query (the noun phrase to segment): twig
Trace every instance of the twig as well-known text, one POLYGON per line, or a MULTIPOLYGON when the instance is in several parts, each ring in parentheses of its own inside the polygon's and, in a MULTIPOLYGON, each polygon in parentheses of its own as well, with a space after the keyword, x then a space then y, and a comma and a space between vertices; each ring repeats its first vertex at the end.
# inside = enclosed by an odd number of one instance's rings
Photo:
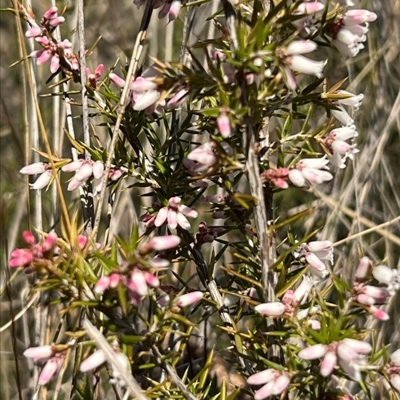
MULTIPOLYGON (((86 86, 86 67, 85 44, 84 9, 83 0, 78 0, 78 22, 79 42, 80 64, 81 91, 82 97, 82 114, 83 124, 84 142, 86 146, 90 146, 89 118, 87 93, 86 86)), ((85 223, 85 232, 87 236, 89 236, 93 227, 94 219, 94 210, 92 188, 92 184, 87 182, 80 186, 83 188, 83 195, 81 198, 83 209, 83 215, 85 223)), ((85 156, 86 160, 90 160, 91 156, 87 149, 85 149, 85 156)))
POLYGON ((87 332, 91 339, 95 341, 98 348, 102 350, 104 353, 108 363, 109 363, 120 373, 122 378, 126 384, 132 395, 135 396, 139 400, 149 400, 147 396, 143 394, 142 389, 132 375, 128 373, 126 366, 116 357, 115 358, 115 353, 110 345, 104 337, 96 327, 86 318, 83 322, 83 327, 87 332))
MULTIPOLYGON (((198 247, 196 246, 195 241, 191 233, 183 229, 178 228, 178 231, 185 240, 189 250, 192 255, 198 271, 202 280, 207 287, 213 300, 214 300, 217 306, 217 310, 223 323, 228 330, 232 330, 235 329, 235 325, 230 315, 216 284, 215 280, 209 277, 207 264, 204 259, 203 255, 198 247)), ((239 360, 242 366, 250 376, 252 373, 252 369, 248 361, 244 358, 239 356, 239 360)), ((227 332, 234 347, 238 348, 233 333, 227 332)), ((244 347, 240 352, 237 348, 239 353, 246 354, 244 347)))
POLYGON ((142 44, 146 37, 147 30, 151 17, 153 9, 153 0, 146 1, 146 6, 137 38, 135 43, 130 62, 129 68, 127 73, 125 85, 122 92, 118 112, 117 118, 112 135, 112 139, 107 151, 108 155, 105 168, 101 192, 100 194, 96 212, 94 225, 92 233, 92 239, 95 243, 97 236, 102 210, 102 205, 104 201, 107 185, 109 172, 111 167, 112 159, 114 155, 114 151, 119 137, 119 130, 124 113, 127 105, 127 101, 130 90, 130 83, 136 71, 140 56, 143 48, 142 44))
POLYGON ((152 350, 157 357, 157 362, 162 365, 162 366, 166 371, 168 373, 172 380, 175 384, 180 390, 184 397, 188 400, 197 400, 197 397, 196 397, 188 391, 185 385, 181 379, 180 378, 176 371, 171 365, 166 362, 162 360, 162 355, 159 351, 156 346, 152 346, 152 350))

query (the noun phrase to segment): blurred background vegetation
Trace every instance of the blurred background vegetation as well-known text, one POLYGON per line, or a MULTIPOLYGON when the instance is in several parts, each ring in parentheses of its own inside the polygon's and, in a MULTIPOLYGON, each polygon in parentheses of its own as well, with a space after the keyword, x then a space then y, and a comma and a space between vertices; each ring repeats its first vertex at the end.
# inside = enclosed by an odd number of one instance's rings
MULTIPOLYGON (((400 0, 369 0, 356 2, 358 6, 376 12, 379 18, 370 27, 368 47, 348 63, 338 59, 325 70, 328 87, 350 73, 350 81, 343 86, 351 92, 364 94, 364 101, 356 119, 360 152, 347 169, 337 174, 332 185, 322 192, 307 193, 293 188, 276 197, 276 206, 283 210, 282 219, 307 207, 316 206, 316 210, 306 223, 293 228, 307 233, 316 226, 324 226, 320 237, 336 242, 362 231, 391 220, 400 215, 400 0)), ((1 90, 0 124, 1 200, 0 233, 1 279, 0 326, 5 324, 27 306, 26 299, 29 290, 26 277, 19 275, 8 287, 7 282, 10 278, 7 263, 9 252, 20 244, 21 230, 30 229, 35 205, 35 193, 31 192, 19 170, 32 161, 32 144, 29 132, 29 110, 26 99, 28 91, 23 63, 9 67, 21 58, 21 48, 18 40, 16 17, 8 12, 2 12, 0 24, 0 68, 1 90)), ((131 53, 143 10, 138 10, 131 0, 87 0, 85 4, 86 12, 86 44, 88 48, 101 36, 99 43, 87 64, 93 69, 101 62, 110 70, 118 57, 123 67, 131 53)), ((400 226, 398 222, 359 237, 342 242, 336 248, 335 271, 347 271, 350 277, 361 251, 377 263, 382 260, 393 269, 398 267, 400 252, 400 226)), ((1 366, 0 380, 2 384, 0 399, 6 400, 16 398, 17 384, 23 387, 28 377, 25 370, 26 365, 22 353, 32 342, 32 314, 29 310, 13 325, 2 332, 0 344, 1 366)), ((186 15, 184 8, 175 24, 166 25, 166 20, 158 20, 154 14, 143 62, 150 64, 150 56, 164 60, 177 60, 181 50, 183 19, 186 15)), ((52 91, 45 83, 49 75, 48 66, 36 68, 39 99, 46 127, 53 141, 56 137, 59 155, 69 157, 66 140, 62 140, 65 115, 52 96, 45 96, 52 91), (55 108, 62 123, 54 123, 55 108)), ((215 27, 207 21, 207 17, 220 8, 219 1, 211 1, 192 11, 192 21, 187 38, 188 45, 194 44, 198 38, 209 38, 213 36, 215 27)), ((116 233, 128 233, 135 218, 133 214, 143 211, 131 191, 115 217, 116 233), (127 211, 126 206, 136 209, 127 211)), ((386 307, 392 318, 380 331, 380 340, 400 344, 400 318, 399 295, 386 307)), ((63 36, 74 42, 77 14, 74 2, 56 1, 60 10, 66 5, 66 23, 61 27, 63 36)), ((51 191, 43 195, 44 227, 51 225, 51 191)), ((52 2, 32 0, 32 7, 38 19, 52 2)), ((79 137, 81 126, 79 117, 80 109, 75 106, 74 111, 76 131, 79 137)), ((11 2, 1 0, 1 7, 11 7, 11 2)))

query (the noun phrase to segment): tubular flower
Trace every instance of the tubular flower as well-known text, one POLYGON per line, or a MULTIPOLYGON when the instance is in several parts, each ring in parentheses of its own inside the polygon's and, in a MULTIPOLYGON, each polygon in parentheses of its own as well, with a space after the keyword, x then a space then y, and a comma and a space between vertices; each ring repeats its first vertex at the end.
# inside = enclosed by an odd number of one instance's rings
POLYGON ((48 163, 37 162, 26 166, 19 171, 21 174, 28 175, 39 175, 36 181, 32 184, 30 184, 31 189, 36 190, 41 190, 45 188, 50 182, 53 175, 50 167, 48 163))
POLYGON ((265 385, 255 392, 254 400, 262 400, 267 398, 273 396, 279 395, 285 391, 289 385, 290 381, 289 373, 283 371, 279 371, 272 369, 267 369, 249 376, 247 380, 248 384, 253 385, 265 385))
POLYGON ((340 366, 343 370, 352 380, 359 381, 361 378, 360 370, 365 362, 365 355, 370 353, 373 347, 368 343, 353 339, 347 338, 337 342, 333 342, 329 345, 319 344, 307 347, 299 352, 298 356, 304 360, 311 360, 323 358, 320 368, 320 374, 324 377, 330 376, 336 366, 340 366))
POLYGON ((8 265, 13 268, 20 267, 26 268, 26 272, 32 272, 32 267, 41 267, 51 259, 54 251, 57 239, 57 235, 53 233, 48 234, 45 239, 38 243, 32 233, 28 231, 23 231, 23 237, 29 248, 15 249, 11 254, 11 258, 8 265))
POLYGON ((182 228, 186 230, 190 230, 190 224, 186 217, 193 218, 197 218, 198 214, 196 211, 186 206, 181 204, 181 197, 176 196, 169 199, 167 206, 160 209, 154 222, 155 227, 159 227, 167 222, 169 229, 175 229, 178 225, 182 228))
MULTIPOLYGON (((291 318, 295 316, 297 312, 299 305, 306 299, 314 284, 313 281, 306 277, 305 277, 302 282, 295 291, 291 290, 287 290, 285 294, 282 299, 282 302, 278 302, 262 303, 255 307, 255 310, 259 313, 263 315, 270 316, 285 316, 291 318)), ((303 318, 307 315, 304 315, 303 318)))
POLYGON ((75 175, 69 183, 67 190, 72 191, 80 187, 84 183, 92 176, 94 177, 95 181, 94 187, 96 192, 98 188, 99 182, 100 180, 100 184, 104 173, 104 164, 100 161, 94 161, 90 159, 85 160, 81 159, 79 160, 70 162, 70 163, 61 168, 63 172, 75 172, 75 175))
POLYGON ((373 269, 372 273, 375 279, 380 283, 386 285, 388 292, 392 295, 394 295, 396 290, 400 290, 400 269, 391 269, 388 267, 383 265, 379 265, 373 269))
POLYGON ((297 84, 292 71, 293 71, 310 75, 314 75, 319 78, 323 76, 322 72, 325 65, 325 61, 314 61, 302 55, 316 50, 317 46, 315 42, 308 40, 294 40, 285 48, 278 48, 277 53, 278 57, 281 58, 285 65, 284 71, 286 78, 286 82, 289 89, 296 90, 297 84))
POLYGON ((289 171, 288 176, 289 180, 297 187, 307 187, 311 184, 319 184, 323 182, 331 180, 334 177, 325 169, 328 169, 327 165, 329 161, 325 156, 319 159, 317 158, 306 158, 299 161, 294 168, 289 171))
POLYGON ((325 278, 329 273, 324 262, 324 261, 328 261, 333 265, 333 253, 332 242, 325 240, 321 241, 315 241, 307 243, 301 245, 294 254, 296 258, 300 257, 304 258, 306 262, 310 265, 310 269, 312 274, 321 279, 325 278))
POLYGON ((400 393, 400 349, 397 350, 391 354, 390 359, 391 361, 385 366, 385 370, 388 375, 389 375, 391 384, 396 391, 400 393))
POLYGON ((332 44, 342 53, 343 57, 347 59, 356 56, 360 50, 364 48, 364 43, 367 39, 368 27, 368 23, 376 20, 377 16, 376 14, 367 10, 359 9, 352 9, 339 16, 337 21, 327 25, 327 33, 332 39, 332 44))

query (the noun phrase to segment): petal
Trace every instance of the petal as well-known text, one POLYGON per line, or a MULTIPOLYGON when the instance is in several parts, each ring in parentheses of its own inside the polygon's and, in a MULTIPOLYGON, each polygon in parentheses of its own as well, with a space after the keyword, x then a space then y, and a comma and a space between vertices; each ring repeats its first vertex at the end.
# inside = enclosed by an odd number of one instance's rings
POLYGON ((179 207, 179 211, 186 216, 192 218, 197 218, 198 216, 198 212, 184 205, 180 205, 179 207))
POLYGON ((337 356, 335 352, 328 351, 325 355, 321 364, 320 369, 320 374, 324 377, 328 377, 332 373, 335 366, 337 362, 337 356))
POLYGON ((87 372, 91 370, 95 369, 104 363, 105 363, 106 359, 105 353, 101 350, 97 350, 91 355, 82 362, 80 366, 80 371, 83 372, 87 372))
POLYGON ((154 104, 158 101, 161 96, 160 92, 156 90, 152 90, 145 93, 140 99, 140 100, 134 103, 133 108, 136 111, 141 111, 154 104))
POLYGON ((172 229, 175 229, 177 226, 178 222, 177 217, 177 213, 175 210, 169 209, 168 210, 167 218, 167 222, 168 226, 172 229))
POLYGON ((186 230, 190 230, 191 226, 189 222, 185 216, 181 213, 179 213, 181 212, 177 213, 177 222, 181 228, 185 229, 186 230))
POLYGON ((280 316, 284 314, 286 310, 286 309, 285 305, 279 302, 271 302, 269 303, 262 303, 255 307, 255 310, 259 313, 263 315, 270 316, 280 316))
POLYGON ((326 353, 328 349, 327 345, 321 344, 317 344, 312 346, 307 347, 299 352, 298 356, 304 360, 312 360, 317 359, 323 357, 326 353))
POLYGON ((276 374, 276 370, 272 369, 267 369, 260 372, 254 374, 250 376, 247 380, 248 384, 253 385, 259 385, 267 383, 275 378, 276 374))
POLYGON ((202 299, 204 294, 202 292, 198 291, 194 291, 180 296, 176 298, 176 300, 175 304, 179 307, 184 307, 195 304, 196 303, 202 299))
POLYGON ((161 227, 159 226, 163 225, 166 220, 168 215, 168 211, 169 211, 167 207, 164 207, 159 210, 155 220, 153 224, 157 227, 161 227))

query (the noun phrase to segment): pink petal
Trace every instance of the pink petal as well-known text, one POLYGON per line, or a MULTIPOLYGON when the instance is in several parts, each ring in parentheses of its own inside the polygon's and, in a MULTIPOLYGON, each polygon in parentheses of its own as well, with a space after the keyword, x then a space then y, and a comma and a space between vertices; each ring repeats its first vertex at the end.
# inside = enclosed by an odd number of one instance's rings
POLYGON ((109 287, 110 281, 110 277, 108 276, 104 276, 100 278, 96 284, 93 290, 96 293, 101 294, 109 287))
POLYGON ((274 385, 272 389, 272 394, 274 395, 278 395, 282 393, 288 386, 290 382, 290 378, 286 374, 282 374, 274 381, 274 385))
POLYGON ((175 229, 176 228, 178 223, 177 212, 171 209, 168 209, 167 220, 168 225, 171 229, 175 229))
POLYGON ((121 88, 123 88, 125 85, 125 80, 121 78, 117 75, 113 73, 110 73, 109 76, 110 80, 115 83, 115 84, 121 88))
POLYGON ((147 284, 153 287, 158 287, 160 286, 160 282, 158 278, 154 275, 146 271, 142 271, 142 273, 144 277, 147 284))
POLYGON ((47 361, 39 376, 39 377, 38 381, 39 385, 46 385, 52 378, 55 375, 59 372, 63 364, 64 360, 61 356, 56 356, 47 361))
POLYGON ((133 109, 136 111, 141 111, 154 104, 158 101, 161 96, 160 92, 156 90, 152 90, 147 92, 133 105, 133 109))
POLYGON ((190 230, 191 226, 189 222, 185 216, 181 213, 177 213, 177 222, 182 228, 186 230, 190 230))
POLYGON ((135 268, 132 273, 130 278, 135 287, 135 291, 136 291, 138 295, 142 296, 147 295, 148 291, 148 288, 144 274, 139 269, 135 268))
POLYGON ((197 218, 198 216, 198 212, 184 205, 180 205, 179 208, 179 212, 180 212, 186 216, 192 218, 197 218))
POLYGON ((96 161, 93 166, 93 175, 95 179, 99 179, 102 178, 104 171, 104 166, 103 162, 99 161, 96 161))
POLYGON ((80 366, 80 371, 82 372, 86 372, 95 369, 101 365, 106 361, 105 353, 101 350, 97 350, 91 355, 82 362, 80 366))
POLYGON ((335 352, 328 351, 325 355, 321 364, 320 369, 320 374, 324 377, 328 377, 332 373, 335 366, 337 362, 337 356, 335 352))
POLYGON ((156 218, 154 222, 154 225, 157 227, 161 227, 159 226, 163 225, 166 220, 168 215, 168 211, 169 211, 167 207, 164 207, 159 210, 156 218))
POLYGON ((325 345, 321 344, 317 344, 312 346, 307 347, 299 352, 298 356, 304 360, 312 360, 317 359, 323 357, 326 353, 328 349, 329 348, 325 345))
POLYGON ((28 358, 31 358, 37 363, 43 362, 48 360, 53 354, 52 346, 48 345, 44 345, 46 346, 31 347, 24 351, 23 355, 28 358))
POLYGON ((42 65, 46 63, 51 57, 52 55, 52 51, 50 50, 45 50, 38 56, 37 61, 37 65, 42 65))
POLYGON ((259 313, 263 315, 270 316, 280 316, 284 314, 286 310, 286 306, 283 304, 279 302, 271 302, 269 303, 262 303, 255 307, 255 310, 259 313))
POLYGON ((276 370, 271 369, 267 369, 260 372, 254 374, 250 376, 247 380, 248 384, 253 385, 259 385, 267 383, 274 379, 276 375, 276 370))
POLYGON ((30 164, 22 168, 19 172, 22 174, 33 175, 43 173, 46 169, 47 164, 42 162, 38 162, 36 163, 30 164))
POLYGON ((198 291, 194 291, 177 297, 176 302, 175 304, 180 307, 184 307, 195 304, 196 303, 202 299, 204 294, 202 292, 198 291))
POLYGON ((256 391, 254 396, 254 400, 262 400, 267 398, 271 396, 273 391, 274 383, 274 381, 270 381, 260 389, 256 391))
POLYGON ((179 237, 175 235, 168 235, 164 236, 154 237, 148 242, 148 244, 154 251, 162 251, 174 248, 179 245, 181 241, 180 237, 179 237))
POLYGON ((51 170, 46 170, 48 171, 43 172, 38 178, 31 186, 31 189, 36 190, 41 190, 45 188, 49 183, 52 177, 52 173, 51 170))

